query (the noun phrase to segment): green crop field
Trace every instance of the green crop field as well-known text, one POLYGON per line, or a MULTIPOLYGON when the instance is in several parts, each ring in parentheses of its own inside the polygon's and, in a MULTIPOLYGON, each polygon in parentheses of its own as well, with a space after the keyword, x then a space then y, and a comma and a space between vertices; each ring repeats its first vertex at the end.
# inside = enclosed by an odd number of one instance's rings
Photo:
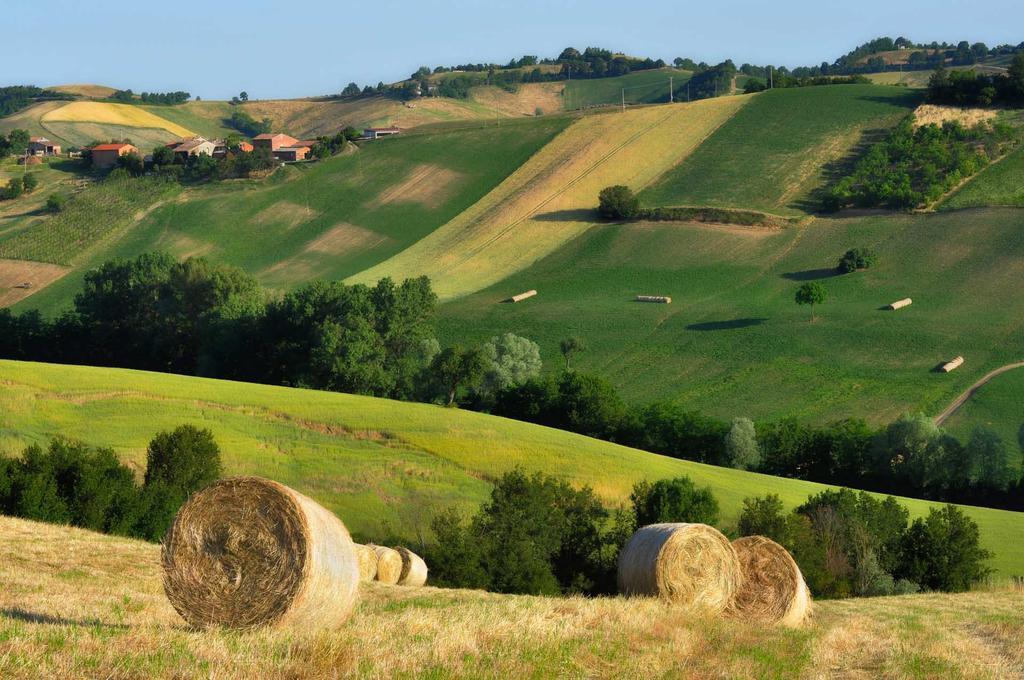
POLYGON ((1018 286, 1024 260, 1020 210, 992 209, 921 215, 890 215, 816 220, 808 226, 778 231, 672 223, 598 226, 530 268, 476 294, 441 307, 442 340, 469 343, 507 330, 539 341, 549 369, 558 365, 558 340, 572 334, 582 337, 589 346, 577 359, 579 368, 608 377, 631 402, 671 397, 721 417, 773 418, 795 415, 820 422, 854 415, 883 423, 905 412, 937 413, 986 371, 1022 358, 1024 298, 1007 293, 1018 286), (832 268, 846 249, 860 246, 876 249, 880 264, 864 272, 838 277, 832 268), (806 280, 819 280, 831 293, 811 324, 807 308, 794 305, 794 291, 806 280), (937 363, 958 355, 966 357, 966 366, 950 375, 932 372, 937 363), (509 294, 536 288, 538 296, 518 305, 500 304, 509 294), (672 296, 671 305, 633 303, 637 294, 672 296), (895 313, 880 310, 884 304, 910 296, 914 305, 895 313))
POLYGON ((984 169, 961 188, 950 196, 939 206, 939 210, 947 210, 983 206, 1011 206, 1024 207, 1024 144, 1002 159, 984 169))
MULTIPOLYGON (((724 525, 734 524, 743 498, 777 492, 789 507, 822 489, 823 485, 676 460, 557 430, 471 412, 359 396, 123 370, 0 361, 0 451, 17 452, 28 442, 44 442, 57 434, 112 448, 139 470, 144 466, 146 442, 157 432, 186 422, 211 429, 221 445, 227 473, 264 475, 299 489, 334 511, 358 534, 369 537, 384 530, 384 521, 398 531, 409 531, 432 512, 453 505, 468 509, 483 500, 489 489, 488 480, 515 467, 552 474, 578 484, 588 484, 610 504, 622 505, 635 481, 685 475, 712 487, 721 505, 724 525)), ((992 563, 1003 574, 1024 574, 1024 544, 1014 539, 1024 528, 1024 514, 989 509, 966 508, 982 529, 984 544, 997 554, 992 563)), ((904 499, 914 516, 919 516, 934 504, 904 499)))
POLYGON ((626 104, 661 103, 668 102, 670 77, 676 90, 693 76, 690 71, 668 68, 664 69, 640 71, 618 77, 567 81, 563 95, 565 110, 572 110, 597 106, 614 105, 620 104, 624 93, 626 104))
MULTIPOLYGON (((116 256, 128 257, 159 248, 177 256, 204 255, 245 268, 273 288, 289 288, 317 277, 341 278, 372 265, 400 251, 463 211, 505 178, 569 123, 568 118, 548 117, 426 135, 415 135, 366 144, 359 151, 313 164, 293 166, 264 181, 231 181, 178 190, 178 200, 165 202, 156 209, 144 213, 115 241, 106 242, 75 262, 79 270, 22 302, 22 308, 36 308, 51 313, 67 306, 77 290, 83 270, 116 256)), ((0 241, 0 257, 24 257, 64 263, 84 239, 57 239, 51 230, 40 230, 0 241)), ((110 221, 103 212, 93 209, 90 224, 109 225, 110 221)))
POLYGON ((238 132, 226 126, 224 122, 232 114, 232 107, 228 102, 216 101, 189 102, 181 105, 139 105, 142 109, 209 139, 223 138, 229 134, 238 132))
POLYGON ((1024 369, 1016 369, 998 376, 975 392, 966 403, 945 422, 945 428, 965 440, 976 426, 986 426, 996 431, 1007 445, 1011 462, 1015 467, 1021 464, 1021 449, 1017 446, 1024 443, 1019 438, 1024 426, 1024 369))
POLYGON ((640 195, 645 205, 693 205, 755 209, 777 214, 796 215, 817 210, 812 191, 824 184, 833 168, 847 160, 859 144, 898 121, 919 101, 920 95, 907 89, 872 85, 839 85, 773 90, 751 96, 752 100, 684 162, 640 195))

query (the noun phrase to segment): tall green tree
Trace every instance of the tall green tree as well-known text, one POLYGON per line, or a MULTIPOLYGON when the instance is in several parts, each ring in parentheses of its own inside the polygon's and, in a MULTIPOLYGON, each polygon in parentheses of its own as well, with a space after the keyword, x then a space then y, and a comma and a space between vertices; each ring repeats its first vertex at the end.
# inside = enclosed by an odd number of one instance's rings
POLYGON ((572 336, 561 340, 559 345, 560 351, 564 358, 565 362, 565 371, 571 370, 571 361, 574 356, 586 349, 585 343, 580 337, 572 336))
POLYGON ((729 431, 726 435, 724 444, 727 464, 732 467, 747 470, 754 470, 760 465, 761 454, 753 421, 748 418, 737 417, 733 419, 729 431))
POLYGON ((815 319, 814 310, 815 305, 823 304, 827 300, 828 292, 824 285, 814 281, 803 284, 799 287, 795 294, 795 302, 799 305, 809 305, 811 310, 810 319, 813 323, 815 319))
POLYGON ((483 353, 478 348, 465 349, 457 345, 443 349, 433 360, 430 367, 431 373, 443 392, 446 402, 449 406, 454 405, 460 389, 470 389, 478 385, 483 376, 487 366, 483 353))

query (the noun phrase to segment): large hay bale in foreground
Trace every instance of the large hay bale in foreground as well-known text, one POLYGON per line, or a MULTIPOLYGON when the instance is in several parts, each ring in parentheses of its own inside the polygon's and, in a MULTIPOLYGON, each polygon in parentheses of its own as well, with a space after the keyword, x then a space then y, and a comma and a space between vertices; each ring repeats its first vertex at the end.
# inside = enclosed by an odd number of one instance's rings
POLYGON ((286 625, 300 627, 336 627, 346 621, 356 602, 359 573, 353 542, 341 521, 314 501, 279 483, 255 477, 239 477, 220 480, 192 496, 180 509, 163 541, 162 558, 165 591, 173 607, 193 626, 204 627, 219 625, 242 629, 270 625, 286 625))
POLYGON ((402 567, 400 576, 397 585, 416 587, 420 587, 426 584, 428 573, 428 568, 424 560, 410 550, 404 547, 398 547, 397 550, 402 559, 402 567))
POLYGON ((952 371, 961 366, 965 362, 964 357, 958 356, 950 361, 943 364, 940 370, 943 372, 948 373, 952 371))
POLYGON ((618 583, 621 594, 655 596, 691 608, 721 613, 729 607, 741 583, 742 576, 735 550, 724 535, 709 525, 682 523, 666 523, 645 526, 637 531, 620 554, 618 565, 618 583))
POLYGON ((398 583, 402 573, 402 556, 395 550, 387 547, 374 545, 369 545, 376 553, 378 561, 377 568, 376 581, 393 585, 398 583))
POLYGON ((762 536, 748 536, 733 541, 743 576, 742 584, 736 594, 734 606, 736 613, 743 617, 790 626, 798 626, 808 617, 811 607, 811 597, 799 567, 786 549, 772 540, 762 536))
POLYGON ((357 555, 360 579, 362 581, 371 581, 375 580, 377 573, 378 561, 377 552, 368 546, 360 544, 355 544, 355 548, 357 555))

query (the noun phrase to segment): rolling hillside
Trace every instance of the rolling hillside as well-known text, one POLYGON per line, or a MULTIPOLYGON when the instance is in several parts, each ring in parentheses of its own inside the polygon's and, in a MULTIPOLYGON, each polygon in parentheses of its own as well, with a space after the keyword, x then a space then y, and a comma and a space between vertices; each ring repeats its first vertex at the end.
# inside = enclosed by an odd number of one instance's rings
MULTIPOLYGON (((54 238, 48 217, 31 224, 21 233, 5 241, 0 231, 0 255, 76 265, 76 271, 51 287, 33 294, 23 305, 51 312, 67 307, 79 285, 83 271, 115 256, 129 257, 154 249, 164 249, 177 256, 204 255, 248 269, 270 287, 291 288, 315 277, 342 278, 373 265, 411 245, 473 204, 522 164, 570 122, 567 118, 543 117, 425 135, 410 135, 364 145, 360 150, 311 165, 287 168, 267 181, 233 181, 186 188, 168 188, 176 200, 163 195, 133 209, 130 227, 119 229, 120 238, 85 249, 83 243, 54 238), (76 260, 65 261, 61 248, 75 248, 76 260)), ((110 218, 101 211, 90 211, 74 223, 87 233, 112 226, 110 218)))
MULTIPOLYGON (((825 486, 667 458, 560 431, 472 412, 358 396, 122 370, 1 361, 0 366, 0 450, 17 453, 27 442, 44 442, 57 433, 114 449, 138 470, 145 464, 145 445, 155 433, 187 422, 212 430, 221 446, 228 474, 259 474, 289 484, 338 513, 357 534, 368 538, 383 531, 383 521, 400 532, 424 525, 432 513, 454 504, 469 510, 489 492, 488 479, 516 467, 553 474, 577 484, 588 484, 611 505, 623 504, 635 481, 687 474, 700 484, 711 486, 721 505, 724 526, 734 523, 744 497, 776 492, 791 507, 825 486)), ((966 508, 982 529, 983 543, 997 555, 992 563, 1003 575, 1024 573, 1024 545, 1014 539, 1024 527, 1024 515, 998 510, 966 508)), ((914 517, 926 512, 931 503, 905 499, 914 517)))
POLYGON ((669 99, 669 91, 670 77, 676 90, 690 78, 693 72, 667 68, 663 69, 640 71, 617 77, 575 80, 566 82, 563 94, 564 107, 569 110, 619 105, 624 96, 625 104, 667 103, 669 99))
POLYGON ((384 276, 428 275, 442 300, 473 293, 525 268, 592 227, 599 190, 613 184, 627 184, 638 191, 688 156, 702 141, 750 99, 737 97, 673 105, 645 107, 618 113, 605 113, 581 118, 552 141, 488 195, 454 219, 394 257, 349 279, 354 282, 372 282, 384 276))
POLYGON ((443 340, 467 343, 510 331, 538 341, 549 366, 557 365, 559 339, 572 335, 583 337, 589 348, 577 358, 578 367, 608 377, 631 401, 676 398, 695 408, 723 417, 775 418, 794 415, 820 422, 854 415, 884 423, 905 412, 936 413, 987 370, 1024 358, 1024 299, 1010 294, 1023 274, 1024 242, 1020 237, 1021 213, 1010 208, 921 215, 885 215, 817 220, 805 227, 778 231, 676 223, 608 225, 595 228, 528 269, 441 309, 443 340), (866 246, 878 251, 879 265, 864 272, 837 278, 832 269, 846 249, 866 246), (807 280, 819 280, 831 293, 812 324, 806 308, 794 305, 794 290, 807 280), (931 372, 937 363, 959 354, 967 359, 964 367, 949 375, 931 372), (636 294, 671 295, 672 305, 648 305, 632 302, 636 294), (497 304, 511 294, 537 288, 538 296, 517 305, 497 304), (882 305, 909 295, 915 304, 897 313, 880 311, 882 305))
POLYGON ((476 591, 363 584, 353 618, 339 630, 196 631, 186 627, 163 595, 158 546, 72 529, 0 517, 0 665, 0 676, 13 679, 49 677, 253 678, 253 667, 265 678, 384 677, 477 678, 488 677, 714 677, 774 679, 798 677, 1007 678, 1021 673, 1024 595, 1007 589, 954 595, 918 595, 817 602, 811 624, 795 630, 735 620, 714 620, 647 598, 556 598, 498 595, 476 591))
POLYGON ((754 209, 776 214, 797 215, 818 210, 812 192, 824 184, 834 166, 846 160, 858 145, 877 136, 880 129, 888 128, 909 112, 920 101, 920 95, 902 88, 865 85, 774 89, 749 98, 750 103, 713 134, 696 152, 645 190, 640 198, 646 206, 692 205, 754 209))
POLYGON ((1021 465, 1021 451, 1017 444, 1024 445, 1020 438, 1024 424, 1024 369, 1016 369, 997 377, 974 393, 965 404, 946 421, 944 427, 964 439, 968 438, 975 427, 981 425, 995 430, 1007 445, 1009 458, 1014 466, 1021 465))
POLYGON ((952 210, 982 206, 1012 206, 1024 208, 1024 152, 1024 145, 1020 145, 1017 149, 998 161, 985 168, 962 187, 947 198, 939 206, 939 210, 952 210))

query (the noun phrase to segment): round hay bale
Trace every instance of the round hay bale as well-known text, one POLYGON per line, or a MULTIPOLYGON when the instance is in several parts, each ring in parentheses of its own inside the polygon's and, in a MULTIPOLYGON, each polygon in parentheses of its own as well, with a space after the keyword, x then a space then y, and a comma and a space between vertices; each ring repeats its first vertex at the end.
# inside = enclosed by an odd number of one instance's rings
POLYGON ((808 617, 811 607, 811 597, 799 567, 786 549, 772 540, 762 536, 748 536, 733 541, 743 575, 742 584, 736 594, 734 605, 735 612, 743 617, 790 626, 798 626, 808 617))
POLYGON ((645 526, 637 531, 620 554, 618 564, 618 581, 620 592, 628 596, 657 596, 669 601, 689 608, 721 613, 731 604, 742 578, 736 552, 726 537, 714 528, 703 524, 679 523, 665 523, 645 526))
POLYGON ((397 585, 416 587, 420 587, 424 586, 427 580, 428 572, 428 568, 424 560, 410 550, 404 547, 397 547, 397 551, 401 557, 402 561, 402 567, 400 576, 397 585))
POLYGON ((360 578, 361 581, 372 581, 376 578, 378 561, 377 553, 371 547, 360 544, 355 544, 358 562, 360 578))
POLYGON ((173 607, 195 627, 224 626, 243 629, 272 625, 335 627, 347 620, 357 599, 359 571, 354 545, 342 521, 306 496, 276 482, 251 476, 223 479, 196 493, 181 507, 163 541, 161 558, 164 574, 164 589, 173 607))
POLYGON ((378 561, 375 580, 379 582, 394 585, 398 583, 402 573, 402 556, 395 550, 387 547, 374 545, 369 545, 376 553, 378 561))

